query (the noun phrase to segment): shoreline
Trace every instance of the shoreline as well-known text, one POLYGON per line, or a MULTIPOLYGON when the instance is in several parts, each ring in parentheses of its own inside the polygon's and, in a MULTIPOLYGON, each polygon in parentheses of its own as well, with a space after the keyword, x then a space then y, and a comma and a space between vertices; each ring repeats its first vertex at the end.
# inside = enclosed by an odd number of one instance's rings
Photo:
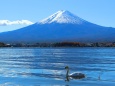
POLYGON ((96 42, 98 43, 87 43, 73 42, 64 42, 50 43, 10 43, 12 44, 0 42, 0 47, 49 47, 47 48, 52 47, 115 47, 115 42, 101 43, 96 42))

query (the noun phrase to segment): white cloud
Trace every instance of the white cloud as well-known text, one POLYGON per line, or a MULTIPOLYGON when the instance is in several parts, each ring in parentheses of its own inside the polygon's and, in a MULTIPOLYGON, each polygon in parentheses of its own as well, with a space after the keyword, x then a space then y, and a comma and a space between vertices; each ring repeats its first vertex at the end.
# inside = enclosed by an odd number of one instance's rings
POLYGON ((34 23, 28 20, 18 20, 14 21, 4 20, 0 20, 0 26, 15 25, 29 25, 34 23))

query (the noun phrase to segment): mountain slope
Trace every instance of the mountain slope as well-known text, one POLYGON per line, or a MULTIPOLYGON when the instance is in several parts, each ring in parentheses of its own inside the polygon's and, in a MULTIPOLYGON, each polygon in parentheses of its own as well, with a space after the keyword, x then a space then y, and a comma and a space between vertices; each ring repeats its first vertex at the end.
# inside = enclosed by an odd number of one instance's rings
POLYGON ((24 43, 41 42, 74 42, 114 42, 115 40, 115 28, 104 27, 96 25, 82 19, 77 16, 76 16, 68 11, 59 11, 57 12, 45 19, 44 19, 41 21, 29 26, 16 30, 8 32, 0 33, 0 41, 10 43, 24 43))

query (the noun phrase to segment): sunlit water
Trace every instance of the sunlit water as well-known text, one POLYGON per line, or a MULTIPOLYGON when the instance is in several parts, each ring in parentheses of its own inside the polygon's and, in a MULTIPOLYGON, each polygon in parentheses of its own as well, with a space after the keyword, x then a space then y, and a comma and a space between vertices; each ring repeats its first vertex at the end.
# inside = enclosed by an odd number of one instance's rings
POLYGON ((103 86, 115 86, 115 48, 0 48, 0 86, 103 86), (67 64, 70 68, 70 72, 77 72, 75 71, 84 72, 82 73, 86 74, 86 78, 78 80, 79 79, 70 79, 69 81, 65 81, 66 79, 65 75, 66 73, 65 66, 67 66, 67 64))

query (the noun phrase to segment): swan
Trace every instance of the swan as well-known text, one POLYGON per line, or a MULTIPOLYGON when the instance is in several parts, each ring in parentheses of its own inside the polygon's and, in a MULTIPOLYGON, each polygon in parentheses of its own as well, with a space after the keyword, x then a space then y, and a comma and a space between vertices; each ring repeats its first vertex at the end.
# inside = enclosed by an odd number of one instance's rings
POLYGON ((76 72, 71 74, 69 74, 69 67, 67 66, 64 68, 67 70, 66 75, 67 80, 69 77, 74 79, 78 79, 85 78, 85 74, 84 74, 80 72, 76 72))

